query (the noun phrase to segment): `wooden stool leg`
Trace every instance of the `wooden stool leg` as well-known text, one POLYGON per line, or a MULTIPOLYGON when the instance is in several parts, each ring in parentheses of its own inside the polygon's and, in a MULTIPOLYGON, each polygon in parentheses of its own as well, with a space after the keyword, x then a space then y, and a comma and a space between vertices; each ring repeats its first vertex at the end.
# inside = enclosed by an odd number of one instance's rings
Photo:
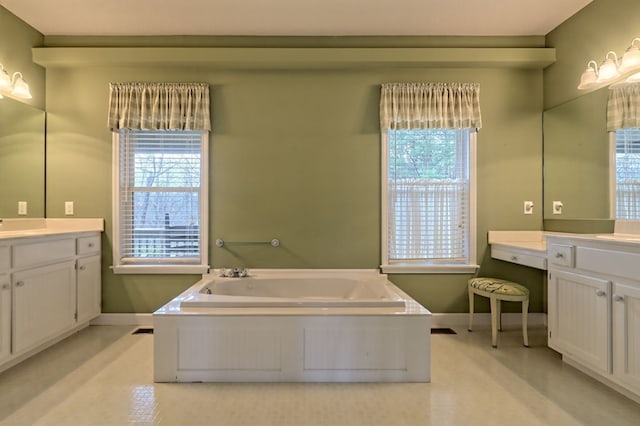
POLYGON ((497 299, 497 304, 496 302, 497 307, 498 317, 498 331, 502 331, 502 317, 501 304, 501 300, 499 299, 497 299))
POLYGON ((468 331, 471 332, 472 330, 472 326, 474 311, 474 294, 471 288, 468 289, 469 299, 469 320, 468 331))
POLYGON ((522 322, 523 332, 524 346, 529 348, 528 339, 527 322, 528 312, 529 299, 528 298, 522 301, 522 322))
POLYGON ((495 296, 490 296, 491 317, 492 339, 492 346, 497 349, 497 338, 498 316, 498 301, 495 296))

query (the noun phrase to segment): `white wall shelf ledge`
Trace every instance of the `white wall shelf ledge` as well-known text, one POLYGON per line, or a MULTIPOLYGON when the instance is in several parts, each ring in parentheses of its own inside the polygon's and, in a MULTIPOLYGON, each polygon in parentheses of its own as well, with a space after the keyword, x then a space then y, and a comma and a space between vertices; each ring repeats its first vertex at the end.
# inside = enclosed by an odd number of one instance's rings
POLYGON ((90 67, 116 65, 121 66, 166 66, 191 67, 195 65, 231 69, 320 69, 378 67, 385 68, 422 67, 471 67, 543 69, 556 61, 556 53, 554 48, 349 48, 248 48, 226 47, 40 47, 32 49, 33 62, 46 67, 90 67))

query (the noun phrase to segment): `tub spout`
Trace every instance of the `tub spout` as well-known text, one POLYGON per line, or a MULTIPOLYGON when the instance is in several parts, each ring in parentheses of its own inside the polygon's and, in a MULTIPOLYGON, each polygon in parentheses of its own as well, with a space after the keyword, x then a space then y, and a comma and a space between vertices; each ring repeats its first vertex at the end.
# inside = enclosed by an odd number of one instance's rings
POLYGON ((248 269, 244 268, 237 267, 235 268, 231 268, 229 269, 223 268, 221 274, 222 277, 235 278, 246 277, 250 274, 249 273, 248 269))

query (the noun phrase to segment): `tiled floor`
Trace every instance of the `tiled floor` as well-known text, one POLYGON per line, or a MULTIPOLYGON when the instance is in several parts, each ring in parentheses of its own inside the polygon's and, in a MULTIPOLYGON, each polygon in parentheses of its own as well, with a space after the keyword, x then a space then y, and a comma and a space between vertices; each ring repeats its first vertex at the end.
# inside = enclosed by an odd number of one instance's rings
POLYGON ((530 349, 522 347, 519 329, 507 330, 502 334, 499 349, 491 349, 489 330, 479 330, 469 333, 461 328, 456 335, 432 335, 432 382, 427 384, 308 384, 297 383, 255 384, 154 384, 152 380, 153 355, 152 350, 153 335, 145 334, 132 335, 133 327, 91 327, 0 375, 0 425, 252 425, 350 425, 602 425, 640 425, 640 406, 561 362, 560 357, 545 346, 544 329, 530 329, 530 349))

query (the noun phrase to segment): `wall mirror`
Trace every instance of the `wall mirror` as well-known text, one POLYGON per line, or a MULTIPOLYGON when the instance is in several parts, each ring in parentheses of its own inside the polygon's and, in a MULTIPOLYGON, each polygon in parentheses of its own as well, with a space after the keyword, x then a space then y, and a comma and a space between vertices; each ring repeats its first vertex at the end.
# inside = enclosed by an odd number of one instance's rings
POLYGON ((544 195, 544 219, 610 219, 609 176, 609 138, 606 128, 606 107, 609 88, 605 87, 577 98, 545 111, 543 115, 544 155, 543 185, 544 195), (553 201, 562 201, 562 214, 553 214, 553 201))
POLYGON ((0 100, 0 218, 33 217, 45 217, 45 112, 34 107, 6 97, 0 100), (18 215, 18 201, 26 201, 27 215, 18 215))

